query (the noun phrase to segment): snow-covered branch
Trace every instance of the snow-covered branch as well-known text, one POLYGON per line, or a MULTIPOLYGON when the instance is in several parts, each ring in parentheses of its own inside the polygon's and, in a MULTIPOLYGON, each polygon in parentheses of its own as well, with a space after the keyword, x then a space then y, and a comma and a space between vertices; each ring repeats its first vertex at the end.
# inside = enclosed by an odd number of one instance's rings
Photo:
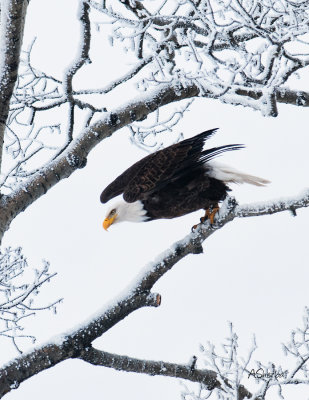
POLYGON ((23 35, 26 12, 28 4, 28 0, 1 0, 0 5, 1 12, 0 15, 0 55, 0 111, 0 169, 1 167, 4 133, 9 110, 9 105, 12 95, 14 86, 16 81, 23 35))
MULTIPOLYGON (((8 366, 4 366, 0 371, 0 397, 20 383, 37 373, 53 366, 60 362, 69 358, 83 358, 90 362, 95 362, 95 358, 101 362, 105 355, 90 349, 92 342, 134 311, 146 306, 158 307, 161 302, 160 294, 151 292, 154 285, 160 278, 183 258, 190 254, 198 254, 203 251, 202 244, 208 237, 234 219, 238 217, 259 216, 291 210, 294 214, 297 209, 309 206, 309 189, 300 196, 288 199, 262 203, 249 206, 239 206, 234 199, 229 197, 222 205, 219 213, 215 219, 214 225, 210 225, 208 221, 200 225, 198 229, 188 235, 182 240, 177 242, 151 263, 147 265, 138 278, 126 289, 125 294, 114 300, 112 304, 98 311, 97 316, 82 324, 77 328, 53 341, 49 344, 35 350, 11 362, 8 366), (24 371, 23 367, 26 363, 28 368, 24 371)), ((139 368, 134 372, 140 372, 139 368)), ((201 376, 205 379, 205 374, 201 376)))
POLYGON ((45 193, 61 180, 68 177, 76 170, 85 166, 89 152, 99 143, 104 139, 110 136, 116 131, 132 122, 145 119, 147 115, 156 110, 160 107, 175 101, 196 96, 198 95, 198 89, 195 84, 188 84, 187 86, 171 85, 164 85, 151 93, 147 93, 138 99, 123 105, 109 113, 104 114, 103 118, 99 120, 83 130, 66 148, 58 157, 50 162, 45 166, 41 168, 24 182, 18 186, 16 190, 7 195, 3 195, 0 200, 0 206, 3 211, 0 217, 0 237, 7 230, 11 222, 17 215, 45 193))
MULTIPOLYGON (((266 115, 276 116, 278 112, 277 103, 281 97, 275 94, 290 77, 309 63, 308 23, 308 11, 304 4, 298 4, 280 0, 274 5, 269 2, 248 0, 242 1, 234 0, 227 2, 216 0, 205 2, 195 2, 188 0, 176 3, 166 0, 161 0, 154 8, 151 2, 122 1, 112 6, 102 5, 95 1, 89 0, 89 5, 102 13, 104 22, 113 24, 112 44, 122 43, 125 49, 136 54, 137 59, 146 57, 154 53, 160 47, 160 51, 151 64, 152 68, 140 80, 145 90, 154 85, 174 79, 194 79, 201 92, 212 93, 213 97, 232 104, 252 107, 266 115), (247 96, 242 92, 249 92, 253 96, 247 96), (129 18, 126 10, 130 10, 129 18)), ((289 98, 289 104, 303 105, 303 102, 293 100, 289 98)))
MULTIPOLYGON (((24 53, 9 116, 6 121, 7 127, 5 145, 6 169, 1 171, 2 196, 0 204, 3 210, 0 217, 0 238, 9 226, 12 219, 61 180, 86 164, 87 157, 92 148, 103 139, 125 125, 131 128, 133 141, 144 149, 148 145, 144 140, 151 135, 155 148, 160 147, 156 135, 164 130, 168 131, 182 117, 184 109, 171 112, 171 116, 157 121, 151 128, 145 130, 132 123, 146 118, 148 114, 171 102, 197 96, 216 99, 229 104, 240 105, 262 111, 266 115, 276 115, 278 111, 277 103, 282 102, 306 107, 309 103, 309 93, 290 89, 284 85, 288 78, 308 63, 306 38, 308 14, 305 7, 280 0, 275 8, 261 1, 256 2, 252 0, 224 2, 217 0, 202 2, 183 1, 176 5, 166 0, 159 2, 155 8, 151 2, 127 1, 117 2, 111 7, 104 2, 82 1, 77 15, 80 25, 80 33, 76 56, 65 71, 62 81, 35 68, 30 57, 34 42, 24 53), (136 63, 125 73, 102 88, 74 88, 74 76, 88 63, 93 39, 90 9, 96 9, 97 20, 93 26, 109 23, 111 27, 110 44, 115 47, 123 46, 136 57, 136 63), (115 89, 119 90, 132 81, 143 93, 138 101, 127 102, 116 109, 107 111, 106 107, 97 105, 92 96, 103 96, 115 89), (60 108, 64 111, 65 117, 52 124, 42 125, 42 117, 45 112, 55 112, 60 108), (82 125, 74 123, 80 119, 78 112, 89 114, 82 125), (296 53, 291 50, 293 44, 301 44, 303 53, 296 53), (96 123, 92 123, 94 114, 101 116, 96 123), (52 145, 48 136, 53 137, 52 145)), ((13 56, 8 43, 3 43, 9 57, 13 56)))

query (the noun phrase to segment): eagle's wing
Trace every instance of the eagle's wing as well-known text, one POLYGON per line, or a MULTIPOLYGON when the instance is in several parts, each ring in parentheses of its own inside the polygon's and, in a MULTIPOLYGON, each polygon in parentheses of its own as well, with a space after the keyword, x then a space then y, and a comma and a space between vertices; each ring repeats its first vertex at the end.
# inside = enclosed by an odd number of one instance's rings
POLYGON ((194 137, 182 141, 147 156, 133 165, 111 183, 102 193, 100 198, 103 203, 107 202, 112 198, 122 193, 125 201, 129 202, 133 202, 141 198, 144 194, 158 189, 165 185, 173 176, 183 169, 186 164, 191 163, 198 160, 201 154, 205 140, 209 138, 217 129, 202 132, 202 133, 194 137))

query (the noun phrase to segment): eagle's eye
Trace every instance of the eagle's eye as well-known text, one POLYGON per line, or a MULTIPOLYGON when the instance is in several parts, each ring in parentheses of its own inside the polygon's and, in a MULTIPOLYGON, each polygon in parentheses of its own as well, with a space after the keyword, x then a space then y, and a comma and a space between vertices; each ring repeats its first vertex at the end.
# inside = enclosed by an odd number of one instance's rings
POLYGON ((111 216, 115 215, 116 211, 116 209, 112 209, 110 213, 111 216))

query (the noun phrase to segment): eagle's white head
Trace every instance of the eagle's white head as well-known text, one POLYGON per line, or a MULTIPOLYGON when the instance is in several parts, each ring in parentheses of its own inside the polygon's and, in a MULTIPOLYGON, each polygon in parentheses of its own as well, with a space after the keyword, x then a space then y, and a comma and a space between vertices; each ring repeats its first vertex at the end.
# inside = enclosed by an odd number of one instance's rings
POLYGON ((138 200, 136 202, 130 203, 121 200, 110 207, 103 222, 103 228, 106 230, 113 224, 124 221, 139 222, 147 221, 148 217, 146 215, 147 211, 145 210, 142 202, 138 200))

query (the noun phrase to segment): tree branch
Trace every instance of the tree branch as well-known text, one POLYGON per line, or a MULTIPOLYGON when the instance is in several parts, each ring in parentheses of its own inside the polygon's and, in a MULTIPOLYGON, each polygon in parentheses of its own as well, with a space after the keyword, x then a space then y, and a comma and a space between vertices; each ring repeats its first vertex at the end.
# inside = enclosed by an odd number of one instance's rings
POLYGON ((157 90, 140 97, 139 99, 125 104, 109 113, 105 114, 103 118, 87 128, 77 137, 70 144, 58 157, 50 162, 9 195, 5 195, 0 198, 0 207, 3 211, 0 215, 0 239, 8 228, 11 222, 18 214, 43 195, 52 187, 61 180, 68 177, 76 170, 85 166, 87 157, 91 150, 104 139, 108 137, 121 128, 135 121, 145 119, 147 115, 164 105, 183 99, 193 97, 198 95, 199 91, 197 87, 194 83, 189 83, 186 87, 170 84, 162 85, 157 90))
MULTIPOLYGON (((185 379, 194 382, 202 383, 210 391, 216 388, 220 388, 221 384, 215 371, 204 369, 202 370, 193 368, 189 365, 164 362, 164 361, 143 360, 121 355, 114 354, 98 350, 92 347, 89 347, 82 351, 79 357, 82 360, 96 366, 102 366, 114 369, 118 371, 132 372, 146 374, 152 376, 162 376, 185 379)), ((252 395, 242 384, 239 389, 239 400, 252 397, 252 395)))
POLYGON ((9 110, 10 101, 17 78, 24 27, 26 12, 28 4, 28 0, 1 0, 0 5, 1 10, 0 19, 0 24, 1 28, 0 33, 0 52, 1 56, 0 61, 0 170, 1 166, 3 147, 4 133, 9 110))
MULTIPOLYGON (((171 82, 160 86, 157 90, 147 93, 138 100, 125 104, 109 113, 105 114, 103 118, 81 132, 82 133, 71 142, 62 153, 30 178, 23 185, 10 194, 2 197, 0 200, 0 206, 3 211, 0 216, 0 239, 9 227, 11 222, 17 215, 45 193, 61 180, 68 177, 76 170, 85 166, 88 154, 94 147, 104 139, 110 136, 119 129, 133 122, 145 119, 147 115, 161 107, 172 102, 184 99, 198 96, 201 89, 199 85, 189 79, 187 85, 180 87, 178 83, 171 82)), ((298 105, 300 101, 304 101, 302 105, 309 105, 309 95, 305 92, 298 92, 287 89, 278 89, 276 93, 278 100, 284 102, 298 105)), ((253 99, 257 99, 260 95, 259 91, 239 89, 239 93, 240 102, 243 95, 253 99)), ((215 95, 208 91, 204 91, 202 95, 205 97, 214 97, 215 95)), ((228 94, 222 96, 221 101, 229 102, 230 99, 228 94)), ((234 103, 236 96, 232 96, 234 103)))
POLYGON ((104 309, 99 311, 98 315, 77 328, 65 334, 55 342, 42 347, 16 359, 0 370, 0 398, 8 392, 30 377, 69 358, 87 358, 85 351, 90 347, 92 342, 134 311, 145 306, 159 306, 162 298, 159 294, 150 292, 155 283, 180 260, 189 254, 197 254, 203 252, 202 243, 215 232, 237 217, 260 216, 290 210, 295 213, 296 209, 309 206, 309 188, 301 194, 295 198, 281 199, 277 201, 267 202, 251 205, 238 206, 233 198, 228 197, 222 205, 219 213, 215 219, 215 224, 211 225, 207 222, 200 225, 198 229, 173 245, 153 262, 145 267, 141 277, 133 282, 127 289, 125 295, 117 299, 110 305, 104 309))
MULTIPOLYGON (((300 91, 292 90, 286 87, 280 87, 275 90, 275 94, 277 102, 282 103, 298 106, 309 107, 309 92, 300 91)), ((236 95, 247 96, 255 100, 261 99, 262 95, 262 91, 254 89, 246 88, 236 89, 236 95)))
POLYGON ((81 40, 79 53, 76 59, 69 68, 66 72, 65 77, 63 82, 64 92, 70 101, 72 98, 72 82, 73 78, 77 72, 85 63, 89 62, 89 55, 91 35, 89 15, 89 5, 84 2, 80 2, 80 8, 78 14, 79 19, 81 23, 81 34, 80 32, 81 40))
POLYGON ((60 362, 68 359, 78 357, 83 349, 89 347, 94 339, 100 336, 128 315, 135 310, 145 306, 152 306, 156 307, 160 305, 161 297, 157 294, 153 294, 145 293, 137 296, 130 293, 120 300, 116 300, 113 305, 104 310, 99 313, 98 317, 86 322, 82 327, 74 330, 70 333, 65 334, 58 340, 19 357, 7 365, 0 369, 0 398, 13 389, 16 389, 24 381, 38 373, 54 366, 60 362))

